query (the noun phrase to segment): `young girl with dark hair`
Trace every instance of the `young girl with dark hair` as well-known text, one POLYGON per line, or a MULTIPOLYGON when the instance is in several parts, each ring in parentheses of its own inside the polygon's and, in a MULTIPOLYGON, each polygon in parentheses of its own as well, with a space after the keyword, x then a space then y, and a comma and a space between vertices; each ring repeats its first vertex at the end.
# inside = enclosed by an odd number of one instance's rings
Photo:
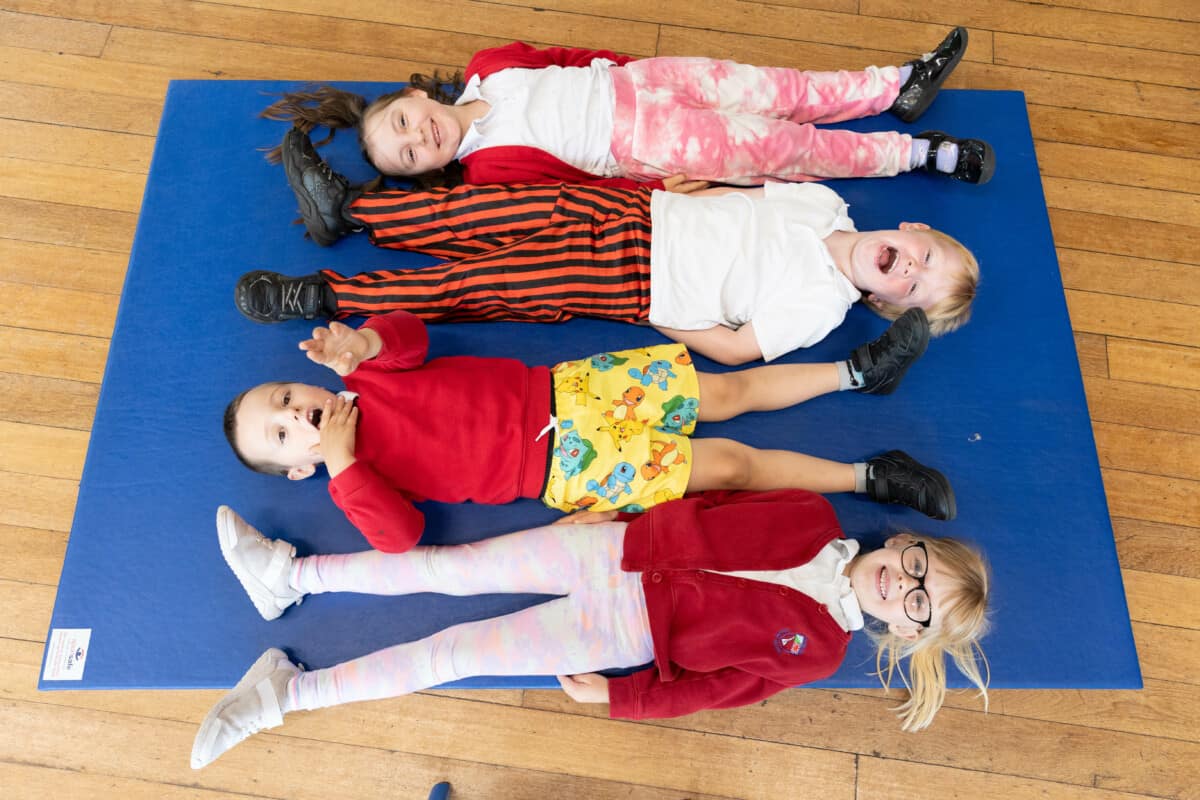
POLYGON ((397 176, 439 176, 453 164, 462 170, 450 183, 597 183, 616 187, 675 178, 753 186, 768 180, 805 181, 829 178, 891 176, 918 168, 973 183, 986 183, 995 168, 992 150, 985 142, 931 131, 912 136, 897 132, 864 133, 816 128, 814 123, 833 123, 889 111, 908 123, 926 109, 967 48, 967 29, 956 27, 934 51, 898 67, 868 67, 863 71, 809 72, 702 58, 659 57, 636 60, 610 52, 563 48, 536 49, 521 42, 478 52, 467 65, 465 83, 456 75, 448 92, 439 76, 414 75, 410 86, 373 101, 328 86, 286 95, 263 113, 269 118, 291 120, 306 132, 317 126, 357 129, 365 157, 382 173, 397 176))

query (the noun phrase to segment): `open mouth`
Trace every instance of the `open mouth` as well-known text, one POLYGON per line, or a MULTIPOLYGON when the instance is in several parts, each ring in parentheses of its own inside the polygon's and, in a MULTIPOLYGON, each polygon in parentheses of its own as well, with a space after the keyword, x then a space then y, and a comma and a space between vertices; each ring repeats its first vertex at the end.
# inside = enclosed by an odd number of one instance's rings
POLYGON ((431 127, 432 135, 436 148, 440 150, 441 142, 440 130, 436 122, 431 120, 431 127))
POLYGON ((894 248, 889 246, 885 246, 880 250, 876 260, 877 266, 883 274, 888 274, 895 265, 898 259, 898 251, 894 248))
POLYGON ((878 590, 881 599, 886 600, 889 587, 885 567, 880 567, 877 579, 878 590))
POLYGON ((308 413, 308 420, 314 427, 319 429, 323 411, 321 408, 313 408, 308 413))

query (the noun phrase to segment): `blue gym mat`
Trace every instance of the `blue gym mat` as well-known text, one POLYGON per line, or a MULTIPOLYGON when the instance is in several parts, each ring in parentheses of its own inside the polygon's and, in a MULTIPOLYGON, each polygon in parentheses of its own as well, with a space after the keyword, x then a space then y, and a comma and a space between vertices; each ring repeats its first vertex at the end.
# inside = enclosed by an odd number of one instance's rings
MULTIPOLYGON (((279 142, 286 127, 255 116, 285 83, 181 81, 169 90, 99 402, 53 617, 47 664, 59 678, 40 680, 40 689, 230 687, 266 647, 281 646, 310 667, 326 666, 463 621, 506 613, 544 598, 533 596, 383 598, 348 594, 315 596, 270 624, 261 620, 219 554, 214 525, 215 508, 226 502, 268 535, 289 538, 303 553, 360 551, 366 544, 329 500, 324 475, 298 483, 251 473, 237 463, 220 433, 222 408, 237 391, 266 380, 289 379, 340 387, 337 376, 306 361, 295 345, 309 330, 302 322, 260 327, 240 317, 232 302, 234 280, 248 269, 267 268, 298 275, 328 266, 346 272, 431 262, 423 257, 372 248, 362 235, 321 250, 305 239, 281 168, 268 166, 258 149, 279 142)), ((795 409, 699 427, 698 433, 853 462, 897 446, 945 471, 957 490, 959 519, 941 524, 909 510, 847 495, 833 497, 847 534, 878 545, 885 533, 903 528, 969 538, 984 547, 994 568, 994 631, 984 642, 995 688, 1133 688, 1142 685, 1088 415, 1022 94, 1010 92, 945 91, 912 132, 929 128, 988 138, 998 152, 999 168, 990 185, 975 187, 918 174, 886 180, 835 181, 861 231, 922 220, 959 237, 979 255, 984 277, 973 321, 962 331, 936 340, 892 397, 832 394, 795 409)), ((577 320, 558 326, 506 323, 432 326, 432 356, 456 354, 511 356, 539 364, 662 341, 655 332, 630 325, 577 320)), ((528 500, 505 506, 423 504, 429 543, 463 542, 543 523, 557 515, 528 500)), ((795 361, 834 360, 883 331, 886 323, 860 307, 823 344, 787 357, 795 361)), ((859 635, 842 669, 824 687, 876 686, 869 642, 859 635)), ((365 178, 352 135, 344 133, 326 151, 337 169, 365 178)), ((552 677, 467 680, 475 687, 556 687, 552 677)), ((885 114, 847 127, 880 131, 898 123, 885 114)), ((345 84, 369 96, 383 91, 379 84, 345 84)))

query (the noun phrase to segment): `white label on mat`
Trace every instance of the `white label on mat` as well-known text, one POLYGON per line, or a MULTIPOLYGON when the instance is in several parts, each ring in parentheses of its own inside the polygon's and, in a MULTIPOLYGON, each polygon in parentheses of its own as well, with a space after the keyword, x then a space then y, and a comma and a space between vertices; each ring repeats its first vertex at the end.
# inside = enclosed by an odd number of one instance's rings
POLYGON ((50 634, 47 657, 44 665, 43 680, 82 680, 90 641, 91 629, 53 629, 50 634))

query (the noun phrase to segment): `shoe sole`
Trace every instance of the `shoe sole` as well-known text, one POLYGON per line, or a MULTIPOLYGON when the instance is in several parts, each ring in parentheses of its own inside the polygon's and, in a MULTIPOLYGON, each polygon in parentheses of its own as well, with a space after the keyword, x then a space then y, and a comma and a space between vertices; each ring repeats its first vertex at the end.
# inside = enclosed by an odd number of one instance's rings
POLYGON ((911 357, 907 365, 889 382, 869 390, 864 388, 860 390, 862 394, 886 395, 893 393, 899 386, 907 372, 926 352, 931 336, 927 317, 925 323, 918 326, 916 330, 909 333, 917 333, 917 342, 905 342, 903 347, 907 350, 911 348, 916 350, 915 354, 911 357))
MULTIPOLYGON (((217 513, 217 525, 220 547, 224 559, 260 615, 264 620, 271 621, 280 617, 295 601, 280 609, 276 602, 276 595, 255 576, 245 569, 235 553, 238 540, 236 513, 229 506, 220 506, 217 513)), ((296 551, 292 548, 293 558, 296 551)))
POLYGON ((983 145, 984 151, 983 162, 979 179, 975 181, 975 185, 983 185, 990 181, 995 171, 995 156, 993 148, 986 141, 978 140, 983 145))
POLYGON ((327 247, 337 241, 337 237, 332 237, 324 227, 317 229, 309 223, 310 219, 320 219, 320 214, 315 203, 311 200, 307 189, 303 184, 304 168, 297 163, 293 156, 293 149, 287 145, 289 138, 295 136, 304 136, 304 133, 293 127, 286 133, 281 152, 281 161, 285 169, 285 177, 296 198, 305 227, 311 239, 320 246, 327 247))
POLYGON ((211 709, 202 722, 194 740, 190 761, 192 769, 200 769, 216 760, 227 750, 215 755, 211 752, 221 726, 220 714, 241 694, 275 672, 280 661, 290 662, 285 653, 277 648, 270 648, 262 654, 231 690, 211 709))
POLYGON ((940 78, 930 86, 930 90, 923 99, 921 103, 904 116, 896 115, 902 122, 909 123, 915 122, 928 108, 936 97, 945 81, 961 61, 964 56, 969 44, 969 36, 967 28, 962 28, 962 46, 957 53, 946 66, 943 70, 940 78))
POLYGON ((262 276, 274 273, 264 270, 256 270, 244 274, 238 281, 235 287, 235 305, 241 314, 248 319, 259 324, 275 324, 285 320, 261 315, 250 307, 247 294, 249 287, 262 276))

